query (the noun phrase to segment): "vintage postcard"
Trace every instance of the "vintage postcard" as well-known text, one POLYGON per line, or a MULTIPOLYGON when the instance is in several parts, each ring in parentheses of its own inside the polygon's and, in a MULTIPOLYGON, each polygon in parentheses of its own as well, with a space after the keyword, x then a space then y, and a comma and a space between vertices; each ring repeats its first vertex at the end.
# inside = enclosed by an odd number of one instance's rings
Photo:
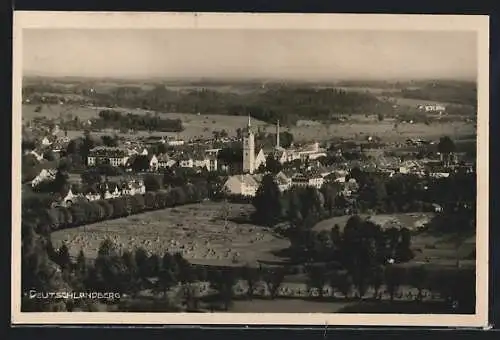
POLYGON ((487 327, 488 283, 488 210, 489 18, 485 16, 300 14, 14 12, 13 127, 12 324, 186 324, 444 326, 487 327))

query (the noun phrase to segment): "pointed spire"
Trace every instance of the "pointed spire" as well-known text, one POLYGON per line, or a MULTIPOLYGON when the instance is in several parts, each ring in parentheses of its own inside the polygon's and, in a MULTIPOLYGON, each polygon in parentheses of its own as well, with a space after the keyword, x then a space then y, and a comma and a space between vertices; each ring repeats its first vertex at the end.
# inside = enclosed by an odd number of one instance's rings
POLYGON ((251 126, 251 117, 249 113, 248 115, 248 122, 247 125, 249 129, 251 126))

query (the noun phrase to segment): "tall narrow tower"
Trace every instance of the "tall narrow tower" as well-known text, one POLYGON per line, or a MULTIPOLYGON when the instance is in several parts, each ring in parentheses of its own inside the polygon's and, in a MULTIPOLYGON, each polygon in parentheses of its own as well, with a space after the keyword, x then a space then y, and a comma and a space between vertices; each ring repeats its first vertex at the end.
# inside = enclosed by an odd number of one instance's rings
POLYGON ((246 173, 253 174, 255 167, 255 142, 254 133, 251 127, 251 120, 249 114, 247 126, 243 134, 243 172, 246 173))
POLYGON ((279 120, 277 120, 276 131, 276 149, 279 149, 280 147, 280 129, 279 120))

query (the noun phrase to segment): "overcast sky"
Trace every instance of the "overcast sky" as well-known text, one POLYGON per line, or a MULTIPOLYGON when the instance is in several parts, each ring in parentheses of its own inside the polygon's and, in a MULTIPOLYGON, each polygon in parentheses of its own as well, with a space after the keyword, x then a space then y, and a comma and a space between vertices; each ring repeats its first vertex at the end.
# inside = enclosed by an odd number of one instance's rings
POLYGON ((114 77, 224 77, 255 78, 284 78, 310 80, 437 78, 475 79, 477 75, 477 41, 475 32, 359 31, 259 30, 112 30, 24 29, 23 34, 23 69, 26 75, 114 77))

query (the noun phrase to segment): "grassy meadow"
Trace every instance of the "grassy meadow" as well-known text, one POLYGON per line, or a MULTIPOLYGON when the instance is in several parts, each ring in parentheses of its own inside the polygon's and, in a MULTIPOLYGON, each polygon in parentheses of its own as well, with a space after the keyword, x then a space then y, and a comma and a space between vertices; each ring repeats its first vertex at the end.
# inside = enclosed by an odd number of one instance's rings
POLYGON ((162 256, 166 252, 180 252, 187 259, 194 263, 224 265, 242 265, 246 263, 255 264, 257 260, 273 261, 278 259, 272 252, 288 247, 289 241, 279 237, 268 229, 249 224, 238 224, 229 220, 225 223, 223 215, 229 212, 229 217, 247 213, 252 206, 241 204, 228 204, 226 209, 222 203, 208 202, 198 204, 188 205, 140 214, 119 219, 106 221, 71 229, 60 230, 51 234, 52 241, 57 248, 65 242, 74 257, 82 248, 88 258, 96 258, 99 244, 106 238, 113 240, 120 250, 132 250, 138 247, 143 247, 151 253, 156 253, 162 256))

